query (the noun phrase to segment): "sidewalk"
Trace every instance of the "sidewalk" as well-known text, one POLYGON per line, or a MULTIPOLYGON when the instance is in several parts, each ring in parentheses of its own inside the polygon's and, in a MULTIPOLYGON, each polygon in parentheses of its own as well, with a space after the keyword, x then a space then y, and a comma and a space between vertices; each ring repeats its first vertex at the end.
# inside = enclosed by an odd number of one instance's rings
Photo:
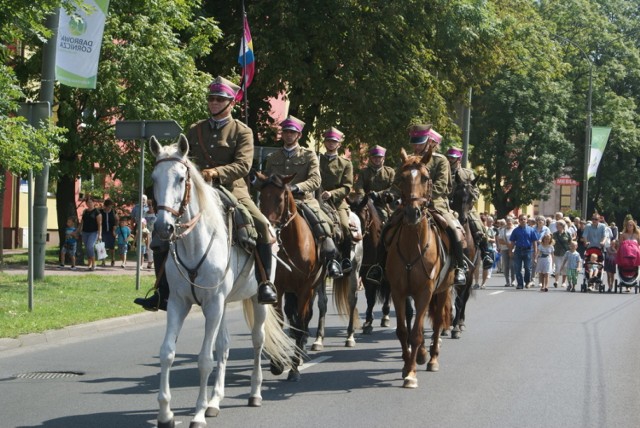
MULTIPOLYGON (((111 267, 109 262, 106 267, 102 267, 98 264, 95 271, 91 271, 85 266, 78 266, 75 270, 71 270, 70 266, 65 266, 64 268, 60 268, 55 264, 45 264, 45 276, 76 275, 84 274, 107 275, 136 275, 136 265, 135 261, 128 261, 126 268, 121 268, 120 263, 116 263, 114 267, 111 267)), ((2 271, 2 273, 14 275, 27 275, 27 266, 22 266, 8 265, 2 271)), ((153 267, 150 269, 146 268, 146 263, 143 263, 142 268, 140 271, 141 275, 154 275, 154 271, 153 267)))

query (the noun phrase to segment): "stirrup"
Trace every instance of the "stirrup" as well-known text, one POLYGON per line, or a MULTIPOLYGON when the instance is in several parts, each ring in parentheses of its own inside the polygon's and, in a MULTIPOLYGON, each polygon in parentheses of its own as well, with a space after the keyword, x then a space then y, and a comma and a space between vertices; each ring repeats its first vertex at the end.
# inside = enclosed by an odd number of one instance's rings
POLYGON ((364 279, 378 286, 382 284, 384 273, 382 268, 379 264, 375 264, 369 268, 364 279))
POLYGON ((342 273, 346 275, 347 274, 349 274, 352 270, 352 264, 350 260, 345 258, 346 259, 343 259, 341 267, 342 269, 342 273))
POLYGON ((343 273, 340 265, 334 258, 327 263, 327 272, 329 277, 333 279, 337 279, 342 277, 343 273))
POLYGON ((461 286, 466 284, 466 274, 464 269, 462 268, 455 268, 454 273, 454 286, 461 286))

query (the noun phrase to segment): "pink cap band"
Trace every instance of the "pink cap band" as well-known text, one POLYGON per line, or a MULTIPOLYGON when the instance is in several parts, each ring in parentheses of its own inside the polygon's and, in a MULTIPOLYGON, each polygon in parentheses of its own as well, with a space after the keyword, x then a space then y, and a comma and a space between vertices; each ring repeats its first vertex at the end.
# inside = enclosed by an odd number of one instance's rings
POLYGON ((232 88, 227 85, 220 83, 214 83, 210 85, 209 90, 210 94, 221 94, 219 95, 225 94, 229 95, 230 98, 235 98, 236 93, 232 88))
POLYGON ((442 137, 439 133, 432 129, 429 129, 426 135, 428 138, 434 140, 437 144, 441 143, 442 137))
POLYGON ((458 158, 463 156, 463 152, 457 149, 453 148, 452 148, 447 151, 446 156, 458 158))
POLYGON ((284 130, 293 130, 297 132, 302 132, 303 127, 304 125, 288 119, 285 119, 280 125, 283 131, 284 130))

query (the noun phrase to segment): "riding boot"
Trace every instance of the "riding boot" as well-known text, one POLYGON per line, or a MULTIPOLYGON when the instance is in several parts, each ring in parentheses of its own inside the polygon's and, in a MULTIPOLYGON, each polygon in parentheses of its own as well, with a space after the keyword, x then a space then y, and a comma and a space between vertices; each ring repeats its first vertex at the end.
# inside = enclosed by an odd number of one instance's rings
POLYGON ((341 248, 342 257, 343 259, 341 265, 343 275, 344 274, 348 274, 352 271, 351 254, 352 240, 349 232, 344 238, 341 248))
POLYGON ((168 248, 168 241, 166 246, 162 245, 154 246, 153 255, 154 266, 156 277, 156 288, 151 296, 146 298, 135 298, 134 303, 142 306, 145 310, 152 311, 162 310, 166 311, 169 294, 170 294, 168 282, 164 270, 165 263, 169 253, 168 248))
POLYGON ((255 274, 259 285, 258 290, 258 302, 261 304, 273 304, 277 303, 277 295, 274 284, 270 280, 272 268, 272 263, 273 257, 271 244, 265 243, 256 243, 256 263, 255 274), (263 265, 261 270, 259 264, 263 265))
POLYGON ((343 275, 342 269, 340 263, 336 259, 336 248, 333 239, 329 237, 325 237, 320 244, 320 257, 325 261, 327 269, 328 276, 333 279, 337 279, 342 277, 343 275))
POLYGON ((494 262, 493 257, 493 252, 490 248, 486 237, 482 237, 479 241, 478 245, 481 251, 483 267, 484 270, 488 270, 492 267, 494 262))
POLYGON ((384 242, 385 233, 387 228, 385 224, 385 226, 381 232, 381 237, 378 246, 376 250, 376 264, 372 265, 367 272, 365 276, 365 280, 369 281, 375 285, 380 286, 383 282, 385 266, 386 262, 387 254, 387 250, 384 242))
POLYGON ((466 265, 464 260, 463 249, 462 244, 459 239, 456 230, 449 226, 446 229, 449 239, 451 243, 451 250, 455 265, 454 280, 453 286, 460 286, 465 285, 466 281, 466 265))

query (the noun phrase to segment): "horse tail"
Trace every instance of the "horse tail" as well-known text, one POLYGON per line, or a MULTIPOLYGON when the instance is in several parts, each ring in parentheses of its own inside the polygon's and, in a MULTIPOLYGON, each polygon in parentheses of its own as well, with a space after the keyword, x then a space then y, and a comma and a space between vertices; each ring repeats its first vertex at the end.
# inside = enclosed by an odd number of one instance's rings
POLYGON ((428 315, 432 325, 438 319, 440 319, 442 323, 442 330, 447 330, 451 327, 452 319, 452 294, 448 288, 446 291, 439 293, 433 295, 430 301, 428 315))
MULTIPOLYGON (((339 315, 342 317, 349 316, 351 309, 351 297, 355 298, 355 293, 357 293, 357 285, 358 277, 354 274, 349 274, 351 275, 344 276, 338 279, 333 280, 333 299, 339 315)), ((357 308, 354 307, 351 320, 354 324, 354 328, 359 328, 359 316, 357 308)))
MULTIPOLYGON (((294 363, 292 359, 295 353, 296 346, 292 339, 285 334, 282 327, 283 323, 282 317, 278 313, 273 305, 264 305, 266 312, 264 328, 265 337, 264 352, 269 355, 273 362, 277 363, 283 367, 289 367, 294 363)), ((252 328, 255 321, 253 299, 245 299, 243 302, 243 310, 246 321, 252 328)))
POLYGON ((377 304, 382 304, 386 302, 390 294, 390 285, 387 279, 386 278, 382 281, 381 285, 377 286, 376 293, 377 304))

